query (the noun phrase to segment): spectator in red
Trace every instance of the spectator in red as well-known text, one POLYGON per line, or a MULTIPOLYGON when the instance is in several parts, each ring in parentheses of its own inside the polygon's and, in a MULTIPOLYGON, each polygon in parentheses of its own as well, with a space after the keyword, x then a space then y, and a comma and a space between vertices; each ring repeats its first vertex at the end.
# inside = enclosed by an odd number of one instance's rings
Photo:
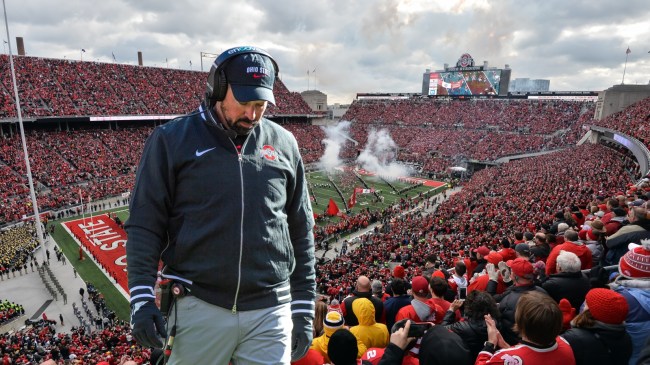
POLYGON ((626 219, 627 211, 623 208, 619 207, 613 209, 613 215, 611 219, 604 226, 606 233, 604 234, 608 237, 616 233, 623 225, 626 219))
POLYGON ((518 343, 520 338, 513 330, 515 322, 515 309, 520 298, 524 293, 538 291, 547 295, 544 289, 537 287, 534 283, 534 270, 532 264, 528 261, 522 258, 518 258, 507 262, 507 265, 510 269, 510 277, 513 284, 502 294, 496 294, 497 280, 498 273, 496 268, 491 264, 486 267, 490 280, 486 291, 494 296, 495 301, 499 303, 499 310, 501 314, 500 329, 506 343, 518 343))
POLYGON ((567 341, 558 336, 562 329, 562 313, 556 302, 546 294, 533 291, 523 295, 519 298, 516 308, 515 323, 521 336, 521 341, 517 341, 518 345, 511 347, 500 334, 495 321, 492 317, 487 314, 485 320, 488 330, 488 340, 476 360, 475 365, 494 364, 511 364, 514 360, 521 364, 534 365, 560 364, 575 365, 575 359, 571 348, 567 341), (502 349, 495 353, 497 348, 502 349))
POLYGON ((577 255, 581 262, 581 269, 584 270, 592 268, 592 254, 588 247, 579 241, 577 232, 573 230, 567 230, 565 233, 565 242, 555 247, 550 253, 546 262, 546 275, 548 276, 557 272, 556 263, 557 258, 561 250, 572 252, 577 255))
POLYGON ((472 263, 474 267, 470 273, 471 278, 472 277, 477 274, 479 274, 484 270, 487 263, 486 257, 490 254, 490 249, 485 246, 481 246, 471 251, 476 254, 476 261, 472 263))
POLYGON ((512 248, 511 247, 510 241, 506 238, 504 238, 501 242, 502 249, 498 252, 502 257, 504 261, 513 260, 516 258, 516 254, 514 249, 512 248))
MULTIPOLYGON (((451 305, 452 304, 443 298, 448 289, 448 285, 446 280, 442 278, 438 277, 432 277, 429 282, 429 289, 431 293, 432 297, 430 301, 441 307, 444 312, 448 310, 451 305)), ((457 314, 460 316, 460 313, 457 314)))
POLYGON ((416 322, 429 322, 440 323, 444 315, 444 312, 440 306, 432 302, 428 298, 430 294, 429 289, 429 283, 425 277, 421 276, 417 276, 413 279, 412 286, 412 292, 413 298, 410 305, 405 306, 399 310, 394 320, 397 322, 403 319, 409 319, 416 322))
MULTIPOLYGON (((488 284, 491 279, 488 273, 484 271, 480 275, 476 276, 471 280, 467 290, 468 293, 476 290, 483 291, 487 290, 488 284)), ((508 277, 503 277, 499 274, 497 281, 496 293, 499 294, 503 293, 507 288, 507 284, 509 281, 508 277)), ((499 263, 503 262, 501 255, 495 252, 491 252, 486 257, 487 263, 495 266, 499 265, 499 263)), ((523 245, 528 246, 524 243, 523 245)))

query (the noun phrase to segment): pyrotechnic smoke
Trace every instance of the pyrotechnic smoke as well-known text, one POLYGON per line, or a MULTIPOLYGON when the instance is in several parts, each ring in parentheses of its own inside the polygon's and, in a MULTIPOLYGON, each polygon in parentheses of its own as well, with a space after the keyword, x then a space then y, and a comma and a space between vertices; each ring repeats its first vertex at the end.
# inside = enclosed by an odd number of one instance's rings
POLYGON ((406 177, 410 175, 410 169, 406 166, 396 162, 398 147, 386 129, 382 129, 378 131, 371 129, 368 138, 366 146, 357 158, 357 164, 367 171, 373 172, 387 179, 395 179, 399 177, 406 177))
POLYGON ((342 121, 333 126, 327 126, 322 128, 326 135, 326 138, 322 141, 325 145, 324 153, 319 162, 321 168, 329 172, 331 172, 342 164, 342 160, 340 158, 340 152, 347 141, 349 141, 349 133, 350 121, 342 121))

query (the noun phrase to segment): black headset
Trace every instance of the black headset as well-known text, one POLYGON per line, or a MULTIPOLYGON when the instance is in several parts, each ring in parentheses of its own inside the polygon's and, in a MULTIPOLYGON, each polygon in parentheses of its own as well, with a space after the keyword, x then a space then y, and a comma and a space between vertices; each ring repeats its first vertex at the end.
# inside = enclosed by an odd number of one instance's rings
POLYGON ((216 102, 224 100, 226 93, 227 93, 228 83, 224 70, 229 61, 238 56, 243 54, 252 53, 260 54, 269 58, 273 64, 275 76, 277 78, 279 70, 277 63, 267 51, 253 46, 242 46, 229 49, 220 54, 215 60, 212 65, 208 76, 205 97, 206 106, 211 109, 216 102))

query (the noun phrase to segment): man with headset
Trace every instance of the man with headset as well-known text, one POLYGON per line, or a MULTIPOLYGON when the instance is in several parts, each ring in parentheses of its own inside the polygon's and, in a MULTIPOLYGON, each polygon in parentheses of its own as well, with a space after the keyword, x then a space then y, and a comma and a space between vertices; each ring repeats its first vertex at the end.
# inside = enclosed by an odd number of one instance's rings
POLYGON ((238 47, 227 50, 215 60, 208 77, 205 100, 196 112, 178 118, 156 128, 147 140, 138 169, 130 206, 130 217, 125 225, 128 235, 127 254, 133 335, 143 346, 164 347, 169 364, 286 364, 303 356, 311 344, 315 293, 314 243, 312 230, 314 224, 302 159, 295 139, 291 133, 263 117, 268 102, 275 103, 273 87, 278 71, 277 65, 267 52, 255 47, 238 47), (160 310, 155 305, 154 287, 161 259, 161 277, 175 283, 175 300, 169 312, 167 332, 160 310))

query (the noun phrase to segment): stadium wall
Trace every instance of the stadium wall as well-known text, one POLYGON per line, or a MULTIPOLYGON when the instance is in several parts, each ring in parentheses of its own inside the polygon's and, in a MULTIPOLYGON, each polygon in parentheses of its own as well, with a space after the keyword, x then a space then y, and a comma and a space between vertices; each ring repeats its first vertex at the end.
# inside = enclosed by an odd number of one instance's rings
POLYGON ((620 111, 624 109, 630 105, 642 100, 650 96, 650 85, 615 85, 610 88, 599 93, 595 112, 594 119, 599 120, 603 119, 610 115, 620 111))

